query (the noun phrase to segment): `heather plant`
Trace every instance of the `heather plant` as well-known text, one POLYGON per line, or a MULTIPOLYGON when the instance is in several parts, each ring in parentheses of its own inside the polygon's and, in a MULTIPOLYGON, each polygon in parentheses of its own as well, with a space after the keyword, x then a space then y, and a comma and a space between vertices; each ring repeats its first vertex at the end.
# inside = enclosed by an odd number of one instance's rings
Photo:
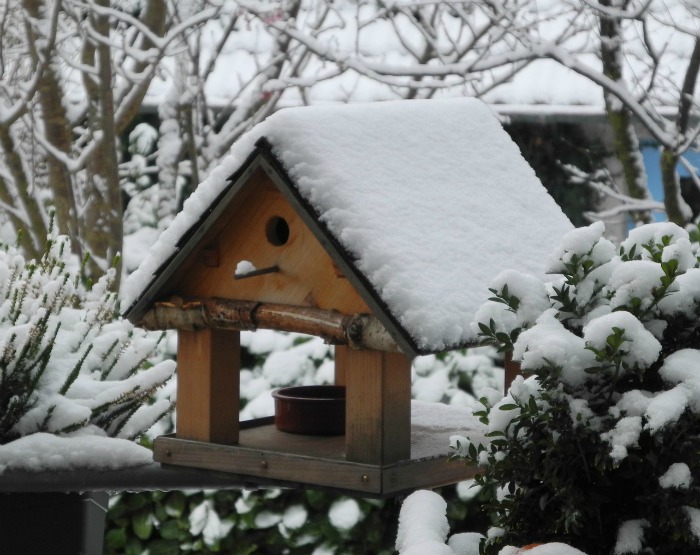
POLYGON ((461 438, 457 456, 481 467, 480 485, 498 488, 498 495, 485 506, 494 522, 480 548, 483 554, 497 554, 504 546, 561 541, 590 554, 664 554, 695 553, 700 549, 700 360, 700 272, 697 229, 686 230, 669 223, 649 224, 632 230, 618 248, 604 238, 602 222, 570 232, 549 260, 548 271, 561 276, 549 283, 511 271, 502 273, 493 283, 492 297, 477 313, 475 326, 483 341, 511 354, 523 369, 505 397, 479 413, 488 430, 487 440, 461 438))
POLYGON ((82 283, 80 276, 80 266, 71 255, 69 238, 51 233, 42 257, 37 260, 26 260, 15 246, 7 245, 0 246, 0 399, 0 444, 37 432, 48 432, 60 435, 84 433, 135 439, 172 408, 168 400, 154 401, 154 392, 170 378, 174 370, 173 361, 156 362, 151 358, 160 337, 141 331, 118 317, 118 302, 116 294, 110 292, 110 280, 114 278, 114 269, 93 284, 82 283))

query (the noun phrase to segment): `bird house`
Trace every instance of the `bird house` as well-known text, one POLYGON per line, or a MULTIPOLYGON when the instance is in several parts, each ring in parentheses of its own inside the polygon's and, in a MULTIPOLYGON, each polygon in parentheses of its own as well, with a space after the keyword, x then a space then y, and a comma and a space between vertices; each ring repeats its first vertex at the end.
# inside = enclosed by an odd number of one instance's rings
MULTIPOLYGON (((473 345, 477 335, 470 325, 477 307, 487 298, 490 279, 506 267, 541 274, 546 254, 571 225, 549 196, 488 107, 477 100, 455 99, 287 109, 276 113, 239 140, 223 163, 199 186, 126 285, 127 318, 150 329, 178 329, 177 433, 155 440, 156 461, 228 472, 260 479, 338 489, 366 496, 382 496, 459 481, 473 475, 473 469, 447 462, 449 437, 474 423, 467 418, 440 430, 411 415, 411 361, 413 357, 473 345), (335 344, 335 383, 345 387, 345 421, 338 435, 284 432, 271 418, 239 423, 240 331, 262 328, 309 333, 335 344), (445 439, 436 450, 433 434, 440 432, 445 439)), ((449 424, 449 415, 432 420, 449 424)))

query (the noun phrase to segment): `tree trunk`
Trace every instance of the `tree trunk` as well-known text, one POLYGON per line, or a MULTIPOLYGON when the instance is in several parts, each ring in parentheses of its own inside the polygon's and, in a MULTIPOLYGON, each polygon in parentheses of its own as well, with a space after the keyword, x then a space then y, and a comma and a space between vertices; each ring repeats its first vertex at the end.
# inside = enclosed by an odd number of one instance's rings
MULTIPOLYGON (((121 271, 121 264, 117 257, 122 248, 123 237, 121 196, 118 169, 117 151, 118 143, 114 119, 114 105, 110 47, 102 41, 94 45, 86 45, 86 51, 92 55, 92 62, 97 70, 97 83, 93 86, 87 85, 92 77, 86 75, 86 88, 90 95, 91 104, 89 117, 92 123, 91 128, 101 133, 97 150, 88 162, 84 203, 83 226, 83 236, 85 251, 90 255, 85 267, 86 277, 91 280, 101 277, 113 264, 117 270, 113 287, 118 290, 121 271)), ((107 17, 92 13, 90 17, 94 30, 101 36, 109 36, 109 21, 107 17)), ((110 6, 108 0, 97 0, 97 4, 106 7, 110 6)))
POLYGON ((661 153, 660 164, 661 174, 664 196, 664 203, 666 210, 668 220, 682 227, 688 222, 688 212, 684 202, 680 196, 680 186, 676 169, 680 157, 671 149, 664 148, 661 153))
POLYGON ((0 178, 0 201, 7 206, 20 206, 27 219, 20 217, 19 212, 12 210, 5 211, 6 216, 18 232, 19 246, 27 259, 39 259, 42 255, 48 230, 36 199, 30 193, 30 183, 19 153, 18 152, 19 146, 14 139, 10 128, 2 126, 0 130, 0 148, 3 152, 5 159, 5 163, 12 177, 12 184, 0 178))
POLYGON ((684 226, 693 215, 680 195, 680 185, 676 169, 681 153, 685 148, 684 144, 687 140, 686 136, 690 119, 690 113, 692 109, 696 83, 700 69, 700 38, 696 38, 694 47, 681 91, 676 124, 678 139, 677 151, 666 147, 662 150, 661 161, 661 172, 666 210, 669 221, 684 226))
MULTIPOLYGON (((649 198, 646 182, 646 174, 639 148, 638 138, 632 123, 632 115, 629 109, 615 96, 604 89, 606 111, 613 135, 613 146, 614 152, 622 167, 623 177, 622 192, 636 199, 645 199, 649 198)), ((621 50, 622 37, 619 19, 612 18, 601 14, 600 19, 601 47, 601 58, 604 75, 617 82, 622 79, 621 50)), ((644 211, 631 214, 637 223, 647 223, 651 221, 649 212, 644 211)), ((607 7, 611 6, 611 0, 601 0, 600 5, 607 7)))
MULTIPOLYGON (((53 66, 49 63, 42 73, 38 88, 38 99, 41 112, 45 138, 56 151, 68 157, 71 151, 72 130, 62 102, 64 95, 53 66)), ((48 185, 53 193, 53 200, 56 213, 56 224, 59 232, 72 238, 73 247, 81 257, 78 219, 72 177, 64 163, 51 153, 46 153, 48 185)), ((26 11, 34 18, 40 21, 47 6, 43 6, 41 0, 23 0, 26 11)), ((27 35, 35 43, 40 42, 31 27, 27 24, 27 35)), ((52 55, 47 50, 44 55, 52 55)))

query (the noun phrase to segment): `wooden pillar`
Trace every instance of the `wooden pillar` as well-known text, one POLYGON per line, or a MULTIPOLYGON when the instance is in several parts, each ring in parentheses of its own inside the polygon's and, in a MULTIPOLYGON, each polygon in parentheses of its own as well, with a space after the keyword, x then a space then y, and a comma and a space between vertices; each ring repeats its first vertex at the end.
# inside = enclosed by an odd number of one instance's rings
POLYGON ((238 443, 240 395, 240 331, 205 329, 197 331, 178 331, 177 402, 176 437, 181 438, 223 444, 233 444, 238 443))
POLYGON ((335 385, 346 385, 347 352, 351 348, 346 345, 334 345, 335 353, 334 357, 335 363, 334 369, 335 375, 335 385))
POLYGON ((347 347, 340 360, 344 373, 347 390, 346 413, 346 460, 371 464, 384 465, 410 459, 410 422, 411 404, 410 361, 404 354, 351 349, 347 347))

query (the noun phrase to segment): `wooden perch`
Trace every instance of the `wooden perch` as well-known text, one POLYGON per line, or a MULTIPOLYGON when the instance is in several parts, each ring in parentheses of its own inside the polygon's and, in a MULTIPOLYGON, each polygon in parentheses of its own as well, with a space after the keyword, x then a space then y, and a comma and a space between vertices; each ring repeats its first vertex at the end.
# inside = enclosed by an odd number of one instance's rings
POLYGON ((239 280, 262 275, 279 272, 279 268, 276 264, 267 268, 257 269, 246 272, 241 273, 237 273, 234 275, 234 279, 239 280))
POLYGON ((267 329, 308 334, 322 337, 326 341, 333 344, 349 345, 354 348, 392 352, 400 352, 399 348, 381 323, 371 314, 358 314, 346 315, 334 310, 325 310, 316 308, 215 298, 209 299, 190 298, 186 299, 177 297, 169 301, 157 302, 143 317, 138 325, 146 329, 153 330, 178 329, 191 331, 208 328, 244 330, 267 329))

